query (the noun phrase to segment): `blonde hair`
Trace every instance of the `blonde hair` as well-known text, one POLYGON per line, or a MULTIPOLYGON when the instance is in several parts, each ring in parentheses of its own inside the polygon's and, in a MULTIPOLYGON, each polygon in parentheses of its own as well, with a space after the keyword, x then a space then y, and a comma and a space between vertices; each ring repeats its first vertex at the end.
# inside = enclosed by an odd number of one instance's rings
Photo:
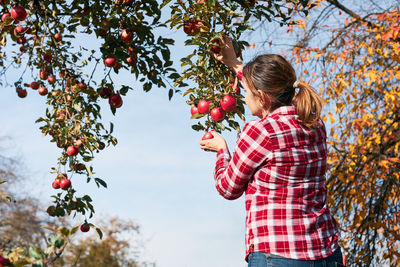
POLYGON ((259 96, 258 90, 267 95, 270 100, 268 107, 266 107, 270 113, 277 108, 282 106, 295 104, 298 116, 302 124, 311 128, 317 128, 321 125, 318 122, 323 104, 323 100, 310 85, 304 82, 296 82, 296 74, 294 69, 288 61, 280 55, 274 54, 265 54, 256 57, 244 66, 243 75, 250 89, 254 94, 259 96), (294 87, 295 81, 298 88, 297 95, 294 87))

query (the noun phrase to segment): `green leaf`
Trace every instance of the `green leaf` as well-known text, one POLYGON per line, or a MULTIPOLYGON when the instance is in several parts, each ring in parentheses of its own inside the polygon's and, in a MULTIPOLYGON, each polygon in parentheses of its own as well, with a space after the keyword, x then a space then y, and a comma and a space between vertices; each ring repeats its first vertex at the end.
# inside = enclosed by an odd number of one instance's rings
POLYGON ((119 91, 119 93, 124 96, 125 96, 129 89, 132 89, 128 86, 122 86, 122 87, 119 91))
POLYGON ((111 121, 110 123, 110 135, 112 133, 114 128, 114 125, 111 121))
POLYGON ((42 260, 40 260, 36 261, 33 265, 32 263, 32 267, 43 267, 43 263, 42 260))
POLYGON ((54 244, 55 247, 60 248, 64 245, 64 240, 60 237, 58 237, 54 244))
POLYGON ((74 227, 70 230, 70 234, 69 235, 71 236, 76 233, 77 229, 78 230, 80 226, 79 225, 74 227))
POLYGON ((100 230, 102 229, 95 227, 97 228, 95 228, 100 238, 101 240, 103 236, 103 235, 102 231, 100 230))
POLYGON ((107 186, 106 182, 99 178, 94 178, 95 181, 98 187, 99 187, 99 184, 106 188, 107 188, 107 186))
POLYGON ((192 114, 191 119, 198 119, 205 116, 207 114, 197 113, 193 115, 192 114))

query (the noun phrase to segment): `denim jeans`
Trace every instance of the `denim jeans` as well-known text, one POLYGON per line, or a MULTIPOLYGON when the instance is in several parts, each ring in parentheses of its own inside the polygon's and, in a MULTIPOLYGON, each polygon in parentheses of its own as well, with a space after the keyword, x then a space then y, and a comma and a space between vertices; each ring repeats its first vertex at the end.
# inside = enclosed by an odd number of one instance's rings
POLYGON ((317 260, 298 260, 285 258, 280 256, 268 253, 258 252, 253 252, 249 254, 248 259, 248 267, 337 267, 345 266, 341 263, 343 263, 341 250, 339 247, 333 254, 326 258, 317 260))

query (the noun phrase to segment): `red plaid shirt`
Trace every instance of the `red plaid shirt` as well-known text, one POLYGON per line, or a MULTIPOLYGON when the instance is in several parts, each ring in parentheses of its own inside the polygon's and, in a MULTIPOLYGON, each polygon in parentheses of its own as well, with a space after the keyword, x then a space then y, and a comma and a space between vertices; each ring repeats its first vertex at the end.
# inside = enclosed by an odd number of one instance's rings
POLYGON ((262 252, 275 254, 287 258, 303 260, 313 260, 328 257, 338 248, 338 231, 337 224, 329 210, 326 200, 325 174, 326 170, 326 132, 324 124, 320 120, 321 128, 314 130, 300 125, 295 106, 284 106, 277 109, 263 119, 247 123, 240 134, 232 158, 228 150, 222 149, 217 153, 217 161, 214 175, 217 191, 226 199, 238 199, 245 191, 246 221, 246 261, 249 252, 262 252))

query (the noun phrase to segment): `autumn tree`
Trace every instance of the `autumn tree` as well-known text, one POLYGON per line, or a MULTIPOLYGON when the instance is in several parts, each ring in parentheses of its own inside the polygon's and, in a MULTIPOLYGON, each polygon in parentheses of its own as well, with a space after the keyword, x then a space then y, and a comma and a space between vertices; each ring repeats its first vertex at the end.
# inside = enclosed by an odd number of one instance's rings
POLYGON ((154 263, 144 262, 140 261, 137 249, 142 245, 136 241, 139 234, 139 226, 128 220, 123 220, 117 217, 114 217, 98 223, 104 233, 105 237, 100 241, 96 233, 82 239, 75 239, 66 249, 63 255, 59 261, 55 262, 54 266, 73 266, 92 267, 99 266, 122 267, 156 266, 154 263))
MULTIPOLYGON (((400 59, 400 10, 398 1, 360 1, 319 0, 311 2, 318 6, 311 9, 308 15, 300 14, 291 18, 297 23, 286 28, 289 38, 297 37, 295 42, 287 43, 286 53, 291 52, 301 72, 300 79, 311 81, 312 85, 320 85, 319 90, 326 100, 324 119, 329 129, 328 142, 329 149, 327 185, 330 205, 341 227, 342 237, 341 244, 347 256, 347 263, 351 266, 398 266, 400 262, 399 234, 400 220, 400 155, 399 151, 400 141, 400 91, 399 87, 400 71, 399 67, 400 59)), ((266 44, 274 44, 276 40, 266 39, 266 44)))

